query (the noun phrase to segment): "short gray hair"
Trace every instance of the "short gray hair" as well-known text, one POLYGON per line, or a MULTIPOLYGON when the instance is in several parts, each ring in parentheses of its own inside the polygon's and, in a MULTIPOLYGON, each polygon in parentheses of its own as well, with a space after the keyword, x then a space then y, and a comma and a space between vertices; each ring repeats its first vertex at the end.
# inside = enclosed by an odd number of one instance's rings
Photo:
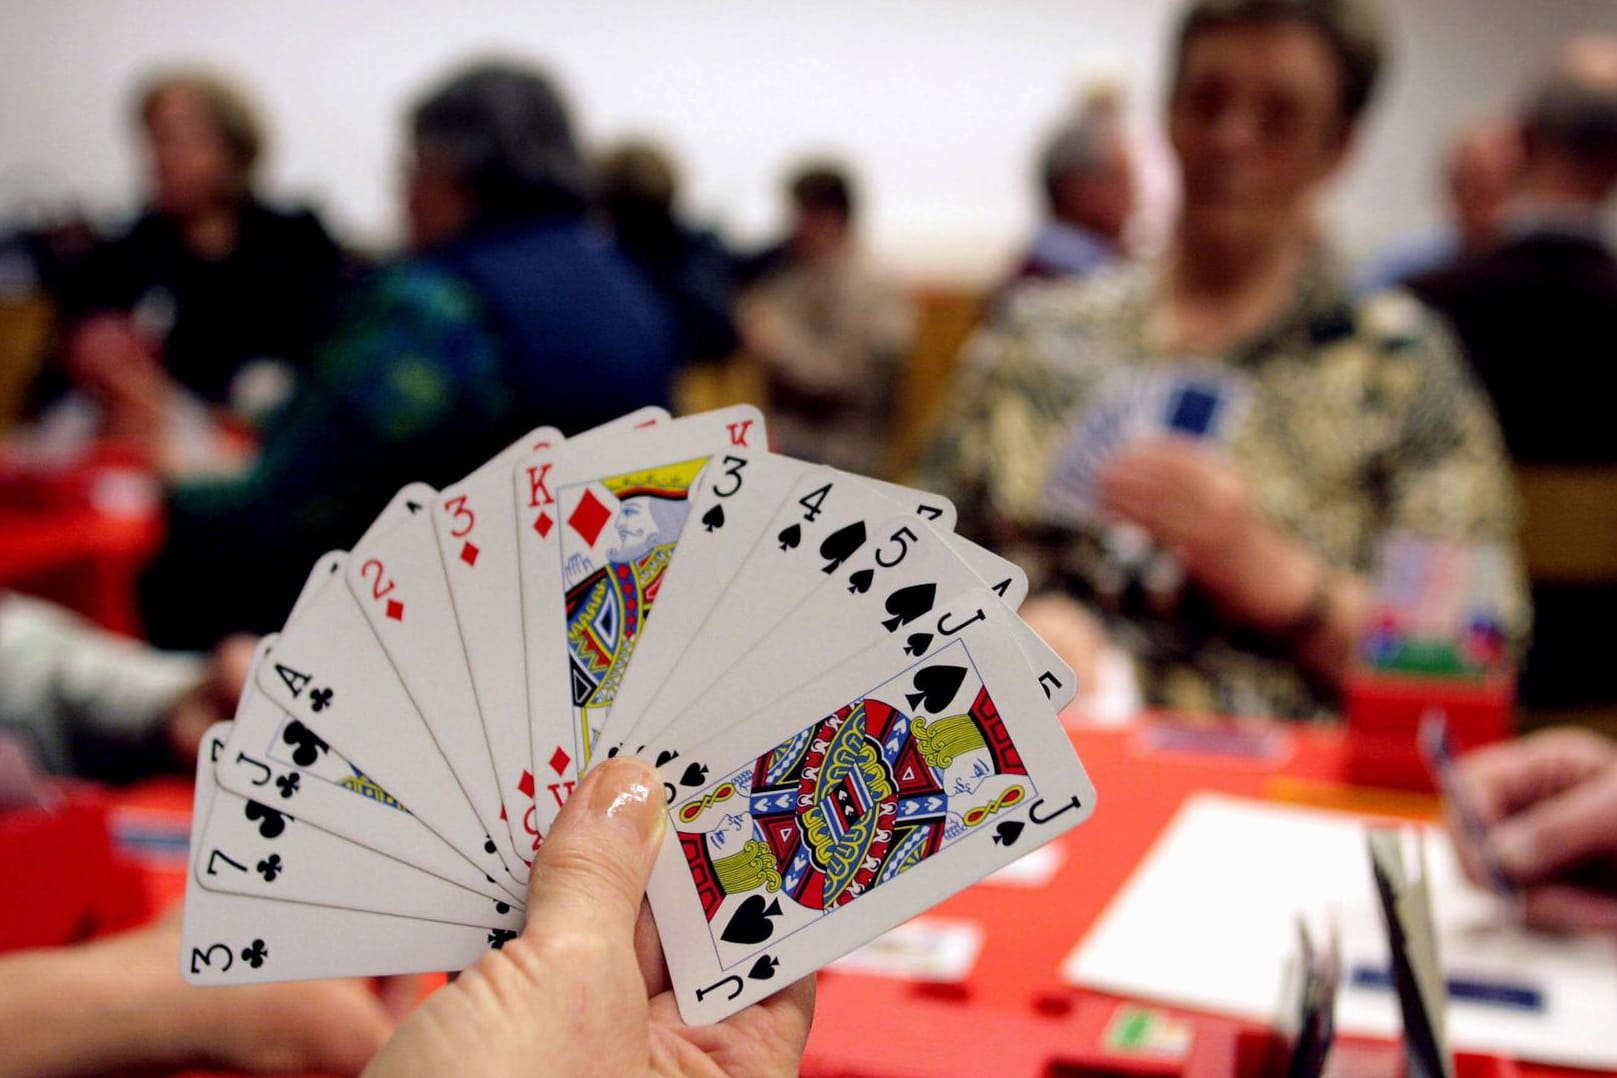
POLYGON ((478 221, 495 223, 549 214, 582 212, 588 203, 588 170, 578 148, 565 104, 551 82, 539 71, 522 65, 489 61, 466 67, 424 97, 412 109, 410 123, 416 147, 442 156, 472 193, 478 221))
POLYGON ((1100 170, 1106 165, 1109 140, 1116 134, 1117 126, 1110 117, 1088 112, 1067 121, 1057 128, 1047 139, 1040 157, 1040 179, 1047 202, 1053 205, 1057 200, 1059 187, 1064 177, 1073 174, 1085 174, 1100 170))

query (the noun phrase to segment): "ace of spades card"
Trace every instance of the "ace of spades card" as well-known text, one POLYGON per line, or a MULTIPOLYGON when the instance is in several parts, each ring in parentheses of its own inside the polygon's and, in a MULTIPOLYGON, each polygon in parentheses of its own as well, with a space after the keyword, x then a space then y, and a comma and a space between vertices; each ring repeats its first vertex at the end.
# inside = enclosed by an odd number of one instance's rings
POLYGON ((726 735, 661 768, 669 796, 668 827, 649 891, 682 1016, 692 1024, 718 1021, 846 953, 1083 821, 1094 809, 1094 791, 1037 681, 1007 633, 1010 612, 988 606, 986 615, 922 661, 895 662, 889 655, 861 656, 764 710, 726 735))

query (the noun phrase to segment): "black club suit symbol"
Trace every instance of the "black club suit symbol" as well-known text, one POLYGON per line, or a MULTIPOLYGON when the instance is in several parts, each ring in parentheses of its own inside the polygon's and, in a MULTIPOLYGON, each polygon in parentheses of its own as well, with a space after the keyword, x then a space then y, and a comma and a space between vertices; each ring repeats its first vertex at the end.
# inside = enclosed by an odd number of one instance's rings
POLYGON ((490 929, 488 936, 488 943, 492 949, 501 949, 504 944, 516 938, 517 934, 515 931, 506 929, 490 929))
POLYGON ((259 861, 256 865, 256 869, 266 882, 272 882, 285 870, 279 854, 270 854, 267 858, 259 861))
POLYGON ((268 955, 268 949, 263 939, 254 939, 249 947, 243 948, 240 953, 242 960, 246 961, 252 968, 257 969, 263 965, 268 955))
POLYGON ((278 777, 275 781, 280 791, 280 795, 284 799, 290 799, 300 788, 300 776, 294 772, 278 777))
POLYGON ((311 693, 311 709, 317 713, 323 711, 331 705, 334 695, 333 689, 328 688, 318 688, 311 693))

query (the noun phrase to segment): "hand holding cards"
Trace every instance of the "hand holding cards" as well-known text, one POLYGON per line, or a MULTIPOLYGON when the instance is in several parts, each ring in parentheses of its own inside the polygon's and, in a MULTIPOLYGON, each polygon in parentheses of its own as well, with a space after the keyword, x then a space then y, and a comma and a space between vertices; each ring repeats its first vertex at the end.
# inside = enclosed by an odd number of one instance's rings
POLYGON ((740 407, 676 420, 650 409, 569 441, 540 429, 443 492, 415 483, 402 491, 352 549, 320 560, 281 633, 265 639, 235 721, 211 732, 200 759, 182 969, 197 984, 461 968, 522 930, 528 865, 585 770, 610 755, 633 752, 659 768, 669 826, 648 891, 683 1018, 716 1022, 849 952, 1088 818, 1095 794, 1056 717, 1075 690, 1072 674, 1014 614, 1027 585, 1017 568, 951 533, 953 507, 940 498, 769 454, 759 413, 740 407))

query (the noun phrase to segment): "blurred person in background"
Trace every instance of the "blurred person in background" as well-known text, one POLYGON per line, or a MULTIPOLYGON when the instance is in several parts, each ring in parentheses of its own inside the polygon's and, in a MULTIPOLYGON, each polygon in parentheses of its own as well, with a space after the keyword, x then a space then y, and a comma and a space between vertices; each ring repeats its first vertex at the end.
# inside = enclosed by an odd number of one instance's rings
MULTIPOLYGON (((1194 0, 1183 10, 1174 47, 1168 121, 1184 195, 1168 249, 1160 262, 1022 290, 1002 321, 980 335, 922 468, 921 482, 955 499, 963 529, 1027 566, 1037 595, 1023 612, 1084 679, 1109 636, 1135 657, 1147 706, 1295 717, 1328 717, 1359 647, 1368 611, 1368 572, 1382 536, 1394 529, 1458 541, 1499 542, 1514 551, 1515 503, 1493 416, 1440 327, 1400 293, 1356 303, 1318 230, 1315 204, 1348 156, 1383 60, 1374 13, 1356 0, 1194 0), (1188 365, 1245 388, 1245 415, 1227 434, 1228 445, 1161 434, 1123 444, 1095 465, 1092 512, 1070 513, 1051 498, 1049 477, 1091 402, 1110 381, 1188 365)), ((1501 598, 1512 637, 1525 633, 1526 602, 1517 587, 1501 598)))
POLYGON ((93 250, 61 285, 58 298, 66 325, 61 353, 70 379, 101 403, 106 434, 142 438, 166 424, 182 401, 232 410, 239 419, 255 422, 285 398, 298 372, 307 369, 316 340, 330 328, 344 269, 343 255, 313 211, 273 208, 254 194, 253 181, 264 144, 263 125, 246 97, 227 80, 204 72, 180 71, 156 74, 139 93, 134 111, 147 170, 148 206, 125 233, 93 250))
POLYGON ((181 484, 170 492, 169 541, 141 584, 145 623, 152 641, 174 647, 205 647, 233 630, 266 631, 279 625, 320 552, 350 545, 398 488, 415 479, 440 485, 466 474, 524 431, 545 423, 574 434, 642 406, 667 404, 677 347, 674 319, 656 290, 588 220, 587 175, 563 101, 545 77, 526 66, 482 62, 437 85, 410 112, 411 153, 406 184, 411 253, 375 273, 319 348, 316 373, 273 420, 253 468, 235 478, 181 484))
POLYGON ((1361 295, 1368 295, 1447 265, 1460 258, 1479 255, 1491 249, 1502 237, 1505 210, 1522 163, 1520 125, 1512 118, 1490 118, 1467 127, 1456 136, 1447 158, 1445 191, 1452 220, 1444 230, 1393 249, 1364 268, 1355 278, 1355 290, 1361 295))
POLYGON ((385 978, 380 988, 366 980, 337 980, 200 988, 186 984, 180 976, 181 924, 177 910, 149 926, 69 946, 20 950, 0 956, 0 1031, 7 1049, 0 1057, 0 1078, 187 1073, 358 1075, 382 1046, 421 991, 418 977, 385 978))
MULTIPOLYGON (((1617 932, 1617 744, 1591 731, 1565 727, 1544 730, 1514 742, 1496 744, 1473 752, 1460 762, 1460 778, 1485 827, 1488 844, 1504 872, 1522 889, 1524 919, 1531 925, 1556 930, 1594 929, 1617 932)), ((1465 870, 1477 884, 1486 886, 1488 879, 1462 821, 1450 811, 1450 830, 1465 870)))
MULTIPOLYGON (((1617 187, 1617 74, 1603 76, 1598 61, 1604 54, 1617 72, 1617 39, 1583 38, 1556 75, 1533 96, 1524 109, 1522 130, 1525 158, 1519 186, 1504 215, 1504 236, 1493 250, 1413 279, 1409 287, 1453 324, 1482 383, 1493 398, 1507 446, 1518 465, 1608 469, 1617 463, 1617 434, 1611 423, 1602 373, 1617 350, 1617 257, 1606 234, 1605 212, 1617 187)), ((1528 708, 1584 708, 1617 700, 1604 666, 1609 612, 1617 599, 1617 586, 1606 581, 1534 580, 1535 636, 1520 678, 1520 697, 1528 708)))
POLYGON ((787 240, 762 258, 764 267, 742 297, 738 318, 744 347, 767 377, 771 442, 778 452, 868 475, 886 474, 898 367, 911 342, 913 312, 898 286, 874 266, 858 240, 856 197, 846 171, 832 163, 809 163, 795 171, 788 184, 793 219, 787 240))
POLYGON ((1040 192, 1044 202, 1045 220, 1012 274, 1006 288, 1024 280, 1084 276, 1125 255, 1125 233, 1138 205, 1134 157, 1121 116, 1121 102, 1115 90, 1104 88, 1093 91, 1076 112, 1048 137, 1039 160, 1040 192))
POLYGON ((740 342, 733 318, 734 286, 730 256, 713 233, 682 222, 677 210, 679 179, 669 155, 649 141, 626 140, 601 157, 596 174, 596 197, 600 210, 621 248, 661 291, 676 316, 681 364, 721 361, 733 356, 740 342))
POLYGON ((255 640, 238 636, 222 642, 211 656, 159 652, 143 644, 109 633, 50 603, 0 590, 0 737, 20 741, 27 758, 48 773, 121 783, 193 766, 197 747, 208 726, 232 716, 250 666, 255 640))

